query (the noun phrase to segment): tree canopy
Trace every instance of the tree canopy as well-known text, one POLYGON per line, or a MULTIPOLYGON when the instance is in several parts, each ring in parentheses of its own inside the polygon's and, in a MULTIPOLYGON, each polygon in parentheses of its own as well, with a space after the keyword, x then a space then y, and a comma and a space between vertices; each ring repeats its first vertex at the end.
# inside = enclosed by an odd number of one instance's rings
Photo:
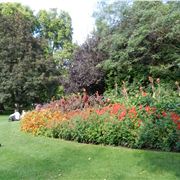
POLYGON ((166 83, 170 84, 180 78, 180 25, 179 21, 180 17, 180 2, 176 1, 163 2, 163 1, 124 1, 117 0, 110 3, 107 1, 102 0, 94 14, 96 27, 92 33, 83 44, 79 46, 72 43, 72 31, 71 18, 68 13, 55 9, 45 10, 41 10, 35 15, 31 9, 20 4, 16 3, 0 3, 0 105, 6 102, 11 104, 16 102, 24 104, 30 104, 34 102, 42 102, 50 100, 51 96, 56 95, 58 89, 64 89, 68 92, 76 92, 84 88, 92 92, 98 89, 102 90, 102 92, 108 88, 114 88, 114 84, 122 84, 122 80, 132 83, 146 84, 148 75, 159 78, 166 83))
POLYGON ((88 38, 84 44, 80 47, 76 48, 76 50, 74 54, 72 63, 70 64, 69 71, 69 76, 68 83, 66 83, 66 91, 69 92, 74 92, 81 91, 83 87, 84 88, 88 89, 90 93, 94 92, 96 90, 92 90, 94 89, 103 91, 104 81, 104 74, 103 70, 98 67, 98 64, 103 61, 105 54, 98 50, 98 46, 99 40, 96 36, 93 36, 88 38))
POLYGON ((178 80, 180 77, 180 25, 179 21, 180 17, 180 3, 176 2, 146 1, 147 2, 137 1, 133 2, 131 1, 121 1, 117 0, 112 3, 107 4, 107 1, 101 1, 97 9, 94 13, 94 17, 96 21, 96 27, 91 37, 87 39, 85 43, 76 51, 70 71, 69 88, 73 84, 76 90, 83 86, 89 88, 94 87, 97 82, 105 82, 105 87, 114 88, 115 83, 121 84, 123 80, 128 81, 130 83, 134 82, 137 83, 145 83, 149 75, 159 78, 167 83, 178 80))
POLYGON ((143 80, 149 75, 163 79, 170 80, 177 80, 179 76, 180 58, 179 60, 180 44, 180 27, 179 23, 180 15, 180 2, 172 2, 164 3, 160 1, 148 2, 135 1, 133 4, 123 4, 125 2, 117 1, 114 3, 103 7, 103 8, 107 15, 102 19, 103 12, 99 11, 96 16, 97 33, 102 39, 99 45, 103 51, 108 52, 108 58, 104 61, 103 66, 107 74, 107 81, 112 86, 115 81, 128 80, 132 81, 134 79, 143 80), (105 34, 102 34, 102 29, 104 29, 105 34), (110 9, 110 12, 105 10, 110 9), (105 22, 104 26, 101 25, 105 22), (113 19, 109 19, 110 16, 113 19))
MULTIPOLYGON (((51 27, 54 34, 59 34, 58 39, 56 37, 46 36, 46 32, 48 35, 47 29, 43 29, 39 25, 41 22, 33 13, 30 9, 21 5, 17 3, 1 3, 0 6, 0 75, 0 104, 8 104, 11 106, 16 103, 24 106, 28 106, 32 103, 37 103, 47 101, 54 95, 59 84, 59 70, 55 61, 52 53, 46 51, 49 49, 49 42, 53 42, 53 48, 59 49, 61 44, 71 42, 71 31, 67 33, 61 34, 58 32, 64 31, 63 26, 67 25, 63 20, 70 17, 66 14, 59 20, 62 21, 62 26, 55 29, 49 24, 46 26, 49 28, 51 27)), ((69 27, 71 22, 66 22, 69 29, 69 27)), ((61 50, 63 50, 63 46, 61 46, 61 50)))
POLYGON ((43 37, 48 40, 48 43, 50 51, 52 52, 56 51, 60 49, 62 50, 66 45, 67 43, 72 42, 72 34, 71 19, 69 15, 69 14, 63 11, 58 12, 57 9, 51 9, 48 11, 44 10, 40 10, 37 15, 37 17, 39 24, 39 34, 42 38, 43 37))

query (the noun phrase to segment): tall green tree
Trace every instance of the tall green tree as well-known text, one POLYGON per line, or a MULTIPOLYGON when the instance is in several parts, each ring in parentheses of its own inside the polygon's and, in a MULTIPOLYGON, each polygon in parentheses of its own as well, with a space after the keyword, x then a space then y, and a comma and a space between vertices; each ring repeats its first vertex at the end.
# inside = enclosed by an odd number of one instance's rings
POLYGON ((97 28, 96 34, 101 36, 101 41, 99 44, 100 49, 109 55, 107 57, 102 66, 106 72, 106 81, 112 88, 115 82, 120 82, 127 79, 130 83, 137 79, 137 81, 141 80, 144 81, 147 77, 149 75, 160 78, 168 82, 171 80, 177 80, 180 76, 180 61, 179 57, 180 47, 180 27, 179 23, 180 15, 180 2, 170 2, 164 3, 160 1, 146 2, 138 1, 124 5, 124 3, 120 1, 116 1, 111 4, 105 4, 95 15, 97 28))
POLYGON ((37 20, 39 24, 38 28, 39 30, 40 31, 36 34, 40 37, 42 37, 46 39, 48 43, 48 45, 45 49, 46 53, 52 55, 57 67, 59 71, 63 77, 67 77, 67 66, 70 62, 72 59, 73 53, 75 46, 72 42, 72 25, 71 18, 68 13, 67 13, 63 11, 59 11, 56 9, 51 9, 48 11, 44 10, 40 10, 37 15, 37 20))
POLYGON ((42 38, 43 37, 48 40, 49 48, 50 52, 54 52, 58 50, 62 50, 68 46, 70 46, 72 42, 72 35, 71 18, 68 13, 67 13, 63 11, 58 12, 57 9, 51 9, 48 11, 44 10, 40 10, 38 14, 37 13, 37 17, 39 24, 39 34, 42 38))
POLYGON ((0 104, 8 104, 11 106, 15 103, 20 105, 27 106, 33 103, 48 101, 55 92, 56 88, 57 88, 58 72, 56 68, 56 65, 50 56, 45 55, 44 51, 47 44, 45 39, 41 38, 35 36, 36 27, 36 20, 32 13, 29 9, 22 6, 18 4, 10 4, 2 3, 0 6, 0 104))

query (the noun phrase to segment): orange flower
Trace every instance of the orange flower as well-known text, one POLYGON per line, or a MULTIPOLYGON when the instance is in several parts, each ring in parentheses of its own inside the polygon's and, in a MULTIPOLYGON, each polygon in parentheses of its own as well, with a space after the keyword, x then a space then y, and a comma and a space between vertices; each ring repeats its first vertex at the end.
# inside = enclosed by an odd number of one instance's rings
POLYGON ((143 91, 142 90, 142 95, 143 97, 147 96, 147 93, 143 91))
POLYGON ((112 108, 111 113, 115 115, 116 114, 117 114, 121 107, 121 105, 117 103, 118 104, 114 104, 112 108))

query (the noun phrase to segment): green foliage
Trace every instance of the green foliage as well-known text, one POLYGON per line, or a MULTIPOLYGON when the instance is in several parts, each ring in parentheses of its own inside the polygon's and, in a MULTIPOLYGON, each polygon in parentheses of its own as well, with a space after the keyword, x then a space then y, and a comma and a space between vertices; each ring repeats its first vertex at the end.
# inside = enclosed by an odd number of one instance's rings
POLYGON ((152 116, 152 119, 150 118, 149 117, 146 123, 142 128, 141 126, 139 137, 137 142, 135 146, 136 146, 139 148, 145 148, 158 149, 168 151, 175 148, 179 151, 179 149, 176 145, 176 142, 178 142, 178 136, 175 125, 170 119, 170 117, 165 117, 167 118, 161 117, 158 120, 155 116, 154 119, 152 116))
POLYGON ((10 16, 18 11, 19 12, 24 15, 24 19, 25 18, 29 21, 34 22, 31 24, 35 23, 33 24, 36 25, 36 19, 33 14, 33 12, 29 7, 25 6, 23 6, 19 3, 0 3, 0 9, 1 14, 8 16, 10 16))
POLYGON ((51 53, 60 49, 63 50, 68 51, 70 45, 71 47, 72 45, 72 34, 71 19, 68 13, 64 12, 65 11, 58 12, 57 9, 52 9, 48 11, 44 10, 40 10, 38 13, 37 17, 39 24, 39 34, 42 38, 43 37, 48 40, 49 50, 51 53))
POLYGON ((16 103, 19 105, 28 106, 34 103, 41 102, 49 100, 56 90, 57 84, 57 78, 58 72, 56 68, 56 64, 53 62, 52 57, 45 55, 44 50, 46 43, 44 39, 42 38, 35 37, 34 34, 36 30, 36 20, 32 13, 32 11, 20 5, 21 4, 2 3, 0 6, 0 17, 1 21, 0 26, 0 63, 0 103, 10 105, 11 107, 16 103))
POLYGON ((72 57, 75 45, 72 44, 72 34, 71 19, 68 13, 64 12, 58 12, 57 9, 52 9, 48 11, 40 10, 36 16, 33 13, 31 9, 18 3, 0 3, 0 16, 1 20, 0 25, 0 74, 0 81, 1 85, 0 90, 0 102, 2 106, 6 104, 11 106, 15 103, 25 106, 28 106, 34 103, 46 102, 50 100, 52 96, 58 96, 62 93, 57 88, 61 85, 59 81, 59 76, 67 78, 68 74, 67 72, 70 61, 72 57))
POLYGON ((116 103, 116 102, 125 104, 128 106, 133 106, 131 105, 137 106, 141 105, 146 106, 152 106, 157 108, 160 110, 174 111, 175 112, 180 113, 179 106, 180 98, 179 94, 178 87, 174 84, 167 85, 167 83, 160 83, 154 82, 153 84, 153 88, 152 90, 152 85, 151 83, 147 84, 148 83, 144 84, 147 86, 143 87, 141 86, 141 82, 135 82, 131 84, 130 83, 126 83, 126 85, 121 84, 121 86, 117 84, 117 89, 110 90, 105 92, 104 94, 105 96, 110 98, 112 102, 116 103), (127 93, 127 95, 124 94, 124 89, 127 93))
POLYGON ((132 119, 127 116, 123 121, 119 121, 118 119, 114 118, 109 119, 110 115, 107 113, 101 116, 96 116, 98 115, 93 114, 85 120, 79 117, 74 118, 69 121, 63 122, 57 126, 52 128, 50 134, 49 132, 48 136, 69 140, 72 140, 83 143, 87 143, 123 146, 134 148, 141 148, 162 150, 166 151, 170 151, 174 150, 179 151, 177 143, 179 135, 175 125, 168 115, 165 119, 162 115, 160 118, 157 118, 157 114, 153 115, 149 115, 140 111, 139 110, 140 116, 143 120, 143 123, 139 128, 138 121, 132 119))
POLYGON ((45 53, 49 55, 50 53, 53 57, 53 59, 56 64, 56 67, 60 73, 61 76, 60 79, 67 79, 68 75, 69 64, 71 63, 74 50, 76 45, 72 43, 72 27, 71 18, 68 13, 67 13, 63 11, 59 11, 56 9, 51 9, 48 11, 44 10, 40 10, 37 15, 38 27, 38 31, 37 35, 46 39, 48 44, 48 45, 45 49, 45 53))
POLYGON ((58 86, 56 92, 56 96, 55 94, 56 98, 57 99, 63 98, 61 97, 64 96, 64 87, 62 86, 58 86))
POLYGON ((164 3, 160 1, 154 2, 148 2, 136 1, 128 4, 120 1, 116 1, 111 4, 102 4, 101 8, 95 13, 96 23, 97 29, 96 33, 101 39, 99 47, 102 51, 108 55, 101 67, 106 71, 106 83, 108 88, 113 88, 115 82, 120 83, 123 79, 131 83, 140 79, 144 81, 147 76, 151 75, 155 77, 159 77, 167 82, 178 80, 180 76, 179 71, 180 73, 179 65, 180 61, 179 56, 180 45, 179 23, 180 13, 179 15, 180 6, 179 2, 164 3))
MULTIPOLYGON (((112 104, 104 106, 99 109, 95 108, 89 111, 86 108, 81 111, 77 111, 76 115, 72 115, 76 112, 70 111, 70 115, 64 113, 64 117, 69 117, 65 120, 47 130, 48 132, 42 130, 42 134, 52 137, 65 139, 68 140, 72 140, 83 143, 87 143, 123 146, 134 148, 147 149, 153 149, 167 151, 179 151, 180 131, 179 112, 179 96, 178 92, 172 90, 166 89, 166 86, 162 83, 160 83, 160 79, 156 79, 156 81, 151 77, 149 77, 150 84, 145 88, 134 85, 134 90, 132 84, 129 87, 124 81, 121 90, 116 83, 115 91, 107 92, 105 96, 109 97, 112 104)), ((48 106, 52 108, 52 104, 48 106)))

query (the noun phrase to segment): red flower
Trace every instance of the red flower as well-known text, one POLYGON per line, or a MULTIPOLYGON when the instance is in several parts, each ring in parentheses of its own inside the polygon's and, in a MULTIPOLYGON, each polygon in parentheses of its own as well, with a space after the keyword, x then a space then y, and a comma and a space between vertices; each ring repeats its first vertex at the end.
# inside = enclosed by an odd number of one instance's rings
POLYGON ((162 114, 163 117, 166 117, 167 115, 167 113, 163 111, 162 114))
POLYGON ((83 103, 86 103, 88 101, 89 97, 87 94, 84 94, 82 99, 83 103))
POLYGON ((116 114, 117 114, 121 107, 121 105, 119 104, 114 104, 112 108, 112 109, 111 113, 115 115, 116 114))
POLYGON ((128 114, 129 113, 130 118, 135 118, 137 115, 136 109, 137 108, 133 107, 129 110, 128 114))
POLYGON ((143 97, 147 96, 147 93, 143 91, 142 90, 142 95, 143 97))
POLYGON ((106 111, 103 109, 99 110, 96 110, 96 113, 99 115, 103 115, 106 111))
POLYGON ((139 110, 142 110, 143 106, 141 104, 139 107, 139 110))
POLYGON ((155 112, 156 111, 156 107, 151 107, 152 112, 155 112))
POLYGON ((119 120, 123 120, 126 115, 126 111, 122 111, 119 116, 118 118, 119 120))
POLYGON ((146 106, 145 109, 146 112, 150 114, 151 112, 151 107, 150 106, 146 106))
POLYGON ((177 129, 180 130, 180 122, 177 126, 177 129))
POLYGON ((171 118, 175 123, 179 123, 177 122, 180 121, 180 116, 177 114, 173 112, 171 114, 171 118))
POLYGON ((177 129, 180 130, 180 116, 177 114, 173 112, 171 112, 171 118, 176 125, 177 125, 177 129))

